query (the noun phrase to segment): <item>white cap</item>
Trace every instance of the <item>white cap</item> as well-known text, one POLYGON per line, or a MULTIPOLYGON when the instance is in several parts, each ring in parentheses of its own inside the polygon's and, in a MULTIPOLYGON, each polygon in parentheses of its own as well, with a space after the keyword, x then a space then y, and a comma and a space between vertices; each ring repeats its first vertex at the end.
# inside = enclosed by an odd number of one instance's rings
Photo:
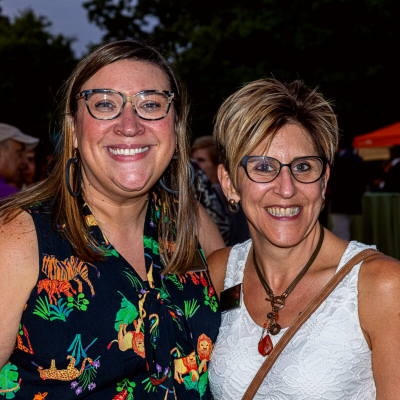
POLYGON ((10 139, 12 139, 18 142, 25 144, 26 150, 31 150, 35 148, 39 142, 39 139, 25 134, 15 127, 4 123, 0 123, 0 142, 10 139))

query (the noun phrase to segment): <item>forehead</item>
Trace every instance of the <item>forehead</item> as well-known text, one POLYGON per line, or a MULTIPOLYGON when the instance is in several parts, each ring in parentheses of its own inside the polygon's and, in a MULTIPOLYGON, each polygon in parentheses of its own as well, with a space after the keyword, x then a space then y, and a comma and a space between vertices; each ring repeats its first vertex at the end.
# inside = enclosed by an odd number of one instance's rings
POLYGON ((209 149, 207 148, 200 148, 193 150, 193 156, 197 157, 208 158, 209 158, 209 149))
POLYGON ((25 147, 26 146, 22 143, 12 139, 9 139, 9 142, 8 142, 10 149, 18 151, 19 150, 23 150, 25 147))
POLYGON ((128 95, 131 95, 143 90, 150 90, 154 89, 167 90, 172 90, 167 77, 161 69, 151 64, 143 62, 127 60, 120 60, 106 66, 101 69, 97 72, 83 85, 82 90, 97 89, 113 89, 128 95))
POLYGON ((256 149, 256 155, 266 155, 270 157, 276 158, 283 162, 288 162, 297 157, 310 156, 317 156, 318 154, 311 137, 305 129, 294 124, 286 125, 279 130, 271 141, 270 137, 265 138, 256 149))

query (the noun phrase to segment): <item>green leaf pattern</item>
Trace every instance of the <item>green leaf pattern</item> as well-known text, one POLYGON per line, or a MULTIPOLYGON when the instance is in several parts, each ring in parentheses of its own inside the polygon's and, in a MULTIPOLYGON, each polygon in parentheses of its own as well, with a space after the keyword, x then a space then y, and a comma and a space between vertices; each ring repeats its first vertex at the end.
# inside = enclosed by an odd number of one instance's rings
POLYGON ((20 389, 19 387, 13 391, 10 391, 1 393, 3 391, 14 388, 18 386, 18 370, 16 366, 8 362, 0 371, 0 394, 7 399, 12 399, 15 397, 15 393, 20 389))

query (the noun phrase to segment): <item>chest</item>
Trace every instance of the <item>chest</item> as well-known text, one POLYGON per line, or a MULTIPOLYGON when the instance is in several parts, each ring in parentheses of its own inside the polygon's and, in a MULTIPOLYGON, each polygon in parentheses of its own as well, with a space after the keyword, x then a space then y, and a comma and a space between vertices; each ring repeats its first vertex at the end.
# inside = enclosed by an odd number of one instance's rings
POLYGON ((117 234, 112 234, 108 233, 107 238, 112 245, 118 255, 130 265, 144 282, 147 280, 147 275, 145 259, 144 243, 144 239, 143 234, 130 234, 127 232, 120 232, 117 234))
MULTIPOLYGON (((300 329, 286 347, 273 366, 254 399, 273 398, 279 400, 287 399, 300 400, 317 398, 332 399, 374 399, 375 393, 371 362, 371 354, 360 327, 358 316, 357 287, 357 270, 342 282, 320 307, 300 329)), ((241 398, 256 373, 266 359, 258 353, 258 344, 262 329, 250 315, 245 304, 240 308, 223 314, 221 327, 211 361, 209 377, 214 397, 220 399, 241 398)), ((284 331, 276 336, 271 337, 274 347, 278 343, 284 331)))
MULTIPOLYGON (((278 323, 283 328, 290 326, 298 316, 318 294, 335 273, 336 267, 310 273, 302 278, 302 279, 290 293, 286 299, 283 306, 278 313, 278 323)), ((262 327, 265 322, 268 313, 272 311, 272 306, 268 296, 256 273, 248 268, 246 268, 242 286, 243 298, 247 311, 255 323, 262 327)), ((277 296, 281 295, 286 289, 286 284, 283 289, 276 292, 277 296)))
MULTIPOLYGON (((76 261, 70 257, 47 255, 42 264, 37 288, 32 293, 22 319, 21 348, 13 354, 12 363, 18 366, 21 376, 27 383, 27 374, 41 385, 42 392, 48 390, 45 384, 57 381, 59 393, 72 395, 71 382, 87 379, 101 391, 109 390, 109 399, 118 391, 118 384, 128 377, 129 381, 137 383, 133 393, 141 398, 148 398, 146 388, 149 382, 145 359, 146 352, 144 323, 147 313, 149 322, 154 327, 148 335, 166 339, 162 326, 160 314, 154 315, 154 309, 137 294, 147 290, 149 282, 142 282, 128 263, 119 256, 109 255, 105 262, 89 264, 76 261), (31 362, 25 370, 22 366, 27 352, 32 352, 31 362), (93 369, 86 366, 91 362, 95 363, 93 369)), ((179 316, 186 319, 181 328, 190 331, 189 337, 199 360, 208 360, 217 335, 220 319, 217 302, 214 296, 208 296, 213 290, 207 274, 187 274, 180 278, 175 275, 164 277, 155 289, 165 301, 173 322, 179 316)), ((185 386, 176 380, 177 391, 186 391, 185 386)), ((158 266, 153 266, 152 277, 160 273, 158 266)), ((81 389, 89 396, 91 387, 87 385, 81 389)), ((184 380, 189 372, 181 368, 184 380)), ((196 366, 200 377, 200 367, 196 366)))

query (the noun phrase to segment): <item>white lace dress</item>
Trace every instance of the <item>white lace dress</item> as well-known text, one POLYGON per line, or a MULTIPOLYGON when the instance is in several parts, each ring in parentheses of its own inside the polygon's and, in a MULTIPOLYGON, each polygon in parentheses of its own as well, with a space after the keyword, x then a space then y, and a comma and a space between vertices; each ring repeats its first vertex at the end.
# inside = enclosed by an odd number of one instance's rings
MULTIPOLYGON (((368 400, 377 398, 371 363, 371 353, 361 329, 358 313, 358 276, 361 262, 345 278, 299 330, 285 348, 273 366, 257 393, 254 399, 283 400, 309 400, 313 399, 324 400, 368 400)), ((212 354, 209 367, 209 382, 215 400, 240 400, 265 359, 258 352, 258 342, 261 335, 262 328, 253 321, 243 302, 242 307, 223 314, 221 327, 212 354)), ((242 282, 246 260, 251 246, 250 240, 233 248, 229 256, 225 281, 225 289, 242 282)), ((355 255, 365 249, 371 247, 357 242, 351 242, 342 257, 337 271, 355 255)), ((274 347, 287 328, 276 335, 271 337, 274 347)))

